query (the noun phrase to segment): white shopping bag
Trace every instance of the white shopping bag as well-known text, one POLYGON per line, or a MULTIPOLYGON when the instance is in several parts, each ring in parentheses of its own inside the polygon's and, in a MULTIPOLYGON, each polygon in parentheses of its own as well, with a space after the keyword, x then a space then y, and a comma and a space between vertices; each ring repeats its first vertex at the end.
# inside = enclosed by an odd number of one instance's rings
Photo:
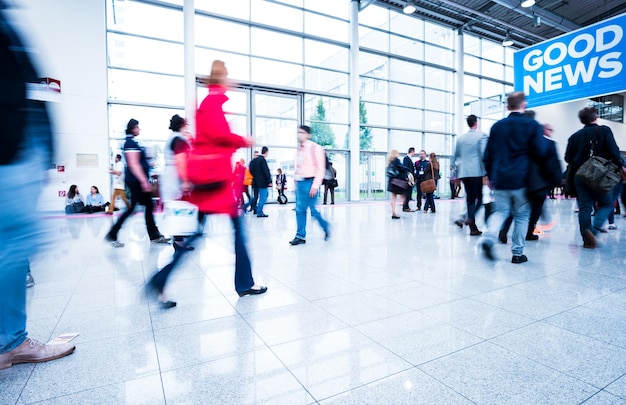
POLYGON ((195 205, 185 201, 165 201, 163 219, 160 226, 161 232, 167 235, 181 235, 179 236, 195 234, 198 230, 198 207, 195 205))

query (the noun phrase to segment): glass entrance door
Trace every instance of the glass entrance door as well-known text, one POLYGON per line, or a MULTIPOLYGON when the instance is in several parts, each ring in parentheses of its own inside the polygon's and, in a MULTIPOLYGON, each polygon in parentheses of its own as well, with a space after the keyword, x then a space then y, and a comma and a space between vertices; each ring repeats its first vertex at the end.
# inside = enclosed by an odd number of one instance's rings
POLYGON ((360 199, 367 200, 381 200, 387 198, 386 187, 386 154, 377 153, 361 152, 359 184, 360 199))
POLYGON ((272 177, 273 184, 269 191, 268 203, 277 202, 278 192, 275 182, 279 168, 286 176, 287 181, 285 192, 289 202, 295 202, 295 189, 294 176, 296 165, 297 137, 297 129, 301 119, 301 94, 287 94, 251 89, 250 121, 252 133, 256 141, 254 149, 260 152, 263 146, 267 146, 269 150, 266 158, 272 177))

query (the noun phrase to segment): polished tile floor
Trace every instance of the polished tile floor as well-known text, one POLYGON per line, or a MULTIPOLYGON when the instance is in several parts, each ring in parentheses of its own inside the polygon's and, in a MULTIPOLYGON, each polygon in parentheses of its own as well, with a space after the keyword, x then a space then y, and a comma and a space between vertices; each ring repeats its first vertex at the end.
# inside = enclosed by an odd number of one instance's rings
POLYGON ((140 214, 131 218, 119 235, 126 247, 114 249, 102 239, 113 219, 105 216, 81 217, 50 216, 44 222, 51 232, 49 247, 31 261, 36 285, 28 291, 28 329, 32 337, 45 341, 64 332, 79 332, 74 355, 50 363, 18 365, 0 372, 0 404, 546 404, 625 404, 626 394, 626 218, 616 218, 617 229, 601 236, 603 246, 595 250, 584 250, 576 227, 575 200, 547 200, 557 225, 535 242, 527 242, 528 264, 510 264, 510 246, 497 245, 498 262, 486 262, 476 250, 476 238, 450 224, 464 204, 459 200, 437 200, 437 214, 403 213, 401 220, 391 220, 388 203, 378 202, 320 206, 324 216, 333 224, 333 238, 325 243, 318 224, 309 222, 307 244, 293 247, 287 243, 296 234, 293 205, 267 207, 268 218, 245 217, 256 282, 269 286, 267 295, 238 297, 233 288, 234 260, 229 220, 219 216, 209 219, 205 236, 195 242, 196 250, 187 254, 168 285, 169 295, 179 306, 165 311, 147 297, 142 287, 147 277, 168 261, 173 251, 171 245, 150 244, 140 214))

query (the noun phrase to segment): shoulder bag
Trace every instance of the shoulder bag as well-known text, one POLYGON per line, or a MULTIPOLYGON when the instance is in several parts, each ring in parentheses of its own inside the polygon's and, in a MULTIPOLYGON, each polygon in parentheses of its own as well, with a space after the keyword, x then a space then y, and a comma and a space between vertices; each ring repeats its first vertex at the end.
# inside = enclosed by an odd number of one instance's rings
POLYGON ((432 193, 437 189, 434 179, 434 169, 432 163, 431 166, 431 173, 432 175, 431 179, 425 180, 420 183, 420 188, 421 192, 425 194, 432 193))
POLYGON ((576 176, 579 180, 592 189, 598 192, 605 194, 609 193, 620 181, 620 167, 608 159, 598 156, 594 156, 594 148, 597 144, 595 131, 593 138, 590 142, 591 148, 591 157, 576 171, 576 176))

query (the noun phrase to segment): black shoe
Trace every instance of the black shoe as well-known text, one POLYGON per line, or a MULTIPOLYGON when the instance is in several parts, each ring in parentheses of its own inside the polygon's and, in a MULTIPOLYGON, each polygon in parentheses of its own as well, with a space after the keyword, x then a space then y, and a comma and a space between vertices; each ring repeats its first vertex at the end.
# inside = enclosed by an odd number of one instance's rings
POLYGON ((177 303, 173 301, 169 301, 169 300, 165 302, 160 302, 161 308, 166 309, 167 309, 171 308, 176 307, 177 303))
POLYGON ((331 236, 330 229, 325 232, 324 241, 328 241, 329 240, 331 236))
POLYGON ((483 251, 483 255, 488 259, 493 261, 494 259, 495 261, 495 256, 493 252, 493 244, 488 242, 483 242, 481 245, 483 251))
POLYGON ((246 295, 257 295, 265 293, 267 291, 267 287, 265 286, 263 286, 259 289, 250 289, 245 291, 237 292, 240 297, 242 297, 246 295))
POLYGON ((391 218, 394 219, 400 219, 400 216, 394 215, 393 214, 391 218))
POLYGON ((403 212, 413 212, 415 211, 409 208, 403 208, 403 212))
POLYGON ((178 250, 185 251, 192 251, 196 249, 192 246, 184 245, 179 245, 178 243, 174 242, 173 245, 175 251, 180 251, 178 250))
POLYGON ((527 256, 523 255, 514 255, 512 258, 511 262, 515 264, 518 264, 523 263, 528 261, 528 260, 527 256))
POLYGON ((256 216, 259 218, 265 218, 269 216, 266 214, 260 214, 256 216))
POLYGON ((294 245, 305 244, 307 240, 296 237, 297 238, 295 238, 289 242, 290 245, 294 245))
POLYGON ((461 230, 462 229, 464 224, 462 220, 458 219, 454 221, 454 224, 458 226, 461 230))
POLYGON ((525 238, 526 241, 535 241, 539 239, 539 236, 534 234, 527 234, 525 238))
POLYGON ((508 240, 507 237, 507 233, 502 230, 500 232, 499 230, 498 238, 499 242, 503 244, 507 244, 508 240))

